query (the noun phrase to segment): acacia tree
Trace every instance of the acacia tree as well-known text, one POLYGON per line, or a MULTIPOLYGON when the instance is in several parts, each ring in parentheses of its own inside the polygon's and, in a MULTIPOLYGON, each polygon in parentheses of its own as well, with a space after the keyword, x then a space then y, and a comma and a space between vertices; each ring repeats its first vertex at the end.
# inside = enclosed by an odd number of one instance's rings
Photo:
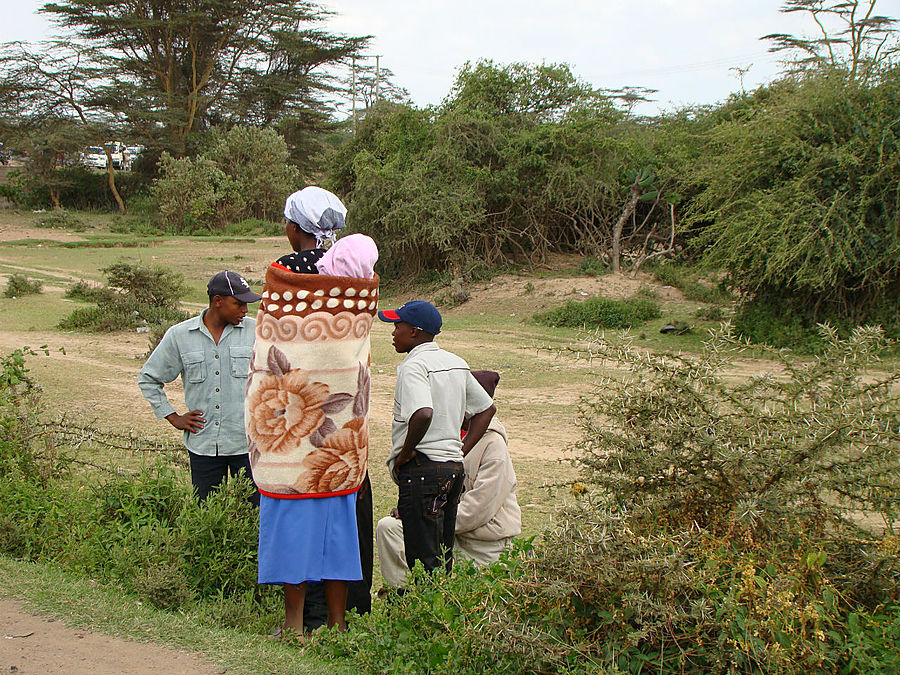
POLYGON ((897 19, 875 13, 876 0, 787 0, 780 11, 784 13, 807 13, 815 24, 819 34, 813 37, 778 33, 768 34, 761 39, 772 41, 771 51, 792 51, 801 55, 793 60, 793 65, 801 70, 812 67, 846 68, 851 79, 859 79, 864 82, 872 72, 872 68, 900 50, 896 32, 893 27, 897 19))
POLYGON ((18 146, 27 149, 28 161, 23 168, 26 180, 35 182, 45 187, 54 208, 61 208, 60 191, 69 186, 70 182, 64 173, 56 170, 64 163, 66 155, 81 150, 88 141, 84 128, 74 118, 56 117, 46 117, 39 119, 31 119, 24 125, 17 126, 10 129, 8 138, 13 138, 18 146))
POLYGON ((53 204, 58 206, 53 186, 52 169, 56 166, 59 153, 75 151, 70 140, 77 134, 63 121, 80 122, 82 135, 93 139, 106 152, 108 185, 120 211, 125 212, 125 204, 116 187, 112 158, 103 132, 117 123, 117 116, 97 103, 92 85, 95 71, 82 65, 81 53, 65 43, 49 43, 41 52, 29 49, 20 43, 5 44, 0 51, 0 111, 16 122, 16 128, 39 147, 53 147, 51 154, 43 151, 31 159, 41 165, 36 174, 45 176, 53 204), (62 139, 57 131, 61 125, 66 127, 65 142, 52 144, 49 138, 62 139))
POLYGON ((187 150, 190 136, 214 123, 270 124, 297 110, 317 106, 322 93, 330 87, 321 67, 340 62, 358 51, 368 39, 333 34, 314 28, 329 14, 314 3, 291 0, 62 0, 45 4, 43 9, 85 49, 96 84, 94 103, 123 115, 142 136, 180 155, 187 150))

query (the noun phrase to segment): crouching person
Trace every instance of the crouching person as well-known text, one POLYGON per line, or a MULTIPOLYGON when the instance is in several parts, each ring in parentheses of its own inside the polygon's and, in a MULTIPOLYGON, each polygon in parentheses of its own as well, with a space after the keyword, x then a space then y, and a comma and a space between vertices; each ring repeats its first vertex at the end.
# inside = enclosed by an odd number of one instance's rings
MULTIPOLYGON (((481 565, 487 565, 497 560, 509 546, 512 538, 521 534, 521 514, 516 495, 516 477, 508 450, 508 436, 501 422, 495 416, 480 441, 464 456, 463 463, 465 472, 464 489, 458 508, 455 528, 454 553, 481 565)), ((395 508, 392 513, 379 521, 376 528, 376 540, 381 572, 386 584, 393 587, 404 587, 408 570, 404 547, 403 526, 395 508)), ((492 398, 500 375, 492 371, 471 371, 475 378, 492 398)))

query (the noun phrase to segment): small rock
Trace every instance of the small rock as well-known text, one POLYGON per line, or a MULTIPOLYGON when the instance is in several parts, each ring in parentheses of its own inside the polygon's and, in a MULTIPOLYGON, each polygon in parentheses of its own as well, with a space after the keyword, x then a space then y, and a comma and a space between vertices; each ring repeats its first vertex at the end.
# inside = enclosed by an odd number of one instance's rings
POLYGON ((135 329, 136 334, 137 333, 149 333, 151 329, 147 326, 140 326, 135 329))
POLYGON ((691 331, 691 327, 687 323, 680 321, 676 321, 671 324, 667 324, 660 329, 660 333, 665 334, 676 334, 680 335, 692 332, 691 331))

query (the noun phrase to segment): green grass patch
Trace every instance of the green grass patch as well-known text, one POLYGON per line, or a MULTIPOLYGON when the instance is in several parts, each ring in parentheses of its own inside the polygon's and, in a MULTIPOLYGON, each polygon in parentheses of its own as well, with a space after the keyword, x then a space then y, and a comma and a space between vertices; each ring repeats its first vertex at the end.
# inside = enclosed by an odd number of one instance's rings
POLYGON ((553 326, 616 329, 625 329, 640 325, 650 320, 661 316, 661 310, 658 302, 649 298, 632 298, 621 300, 599 297, 593 297, 581 302, 569 301, 560 307, 535 315, 535 320, 544 325, 553 326))
MULTIPOLYGON (((274 643, 262 635, 216 623, 213 617, 199 607, 175 612, 160 610, 114 583, 104 583, 53 564, 28 562, 0 555, 0 575, 4 580, 0 595, 8 597, 14 593, 16 598, 24 601, 29 610, 62 620, 68 625, 141 642, 151 641, 176 649, 200 655, 212 664, 218 664, 229 673, 252 675, 259 673, 314 675, 327 672, 341 674, 350 672, 346 665, 333 658, 325 659, 289 644, 274 643)), ((274 609, 269 618, 273 627, 279 621, 274 609)))
POLYGON ((599 276, 609 273, 609 266, 603 261, 597 258, 588 256, 582 259, 577 268, 579 273, 589 276, 599 276))

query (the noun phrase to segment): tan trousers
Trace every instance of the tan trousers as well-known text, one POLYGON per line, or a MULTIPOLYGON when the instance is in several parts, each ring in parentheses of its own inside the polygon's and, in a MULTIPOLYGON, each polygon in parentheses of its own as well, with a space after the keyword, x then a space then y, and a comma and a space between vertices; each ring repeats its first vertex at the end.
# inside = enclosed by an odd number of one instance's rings
MULTIPOLYGON (((383 579, 388 586, 401 587, 405 585, 406 577, 409 570, 406 562, 403 535, 403 528, 401 520, 392 516, 386 516, 377 522, 375 534, 380 568, 383 579)), ((478 565, 487 565, 499 559, 500 555, 509 547, 510 538, 505 538, 495 541, 486 541, 457 536, 454 540, 454 555, 471 560, 478 565)))

